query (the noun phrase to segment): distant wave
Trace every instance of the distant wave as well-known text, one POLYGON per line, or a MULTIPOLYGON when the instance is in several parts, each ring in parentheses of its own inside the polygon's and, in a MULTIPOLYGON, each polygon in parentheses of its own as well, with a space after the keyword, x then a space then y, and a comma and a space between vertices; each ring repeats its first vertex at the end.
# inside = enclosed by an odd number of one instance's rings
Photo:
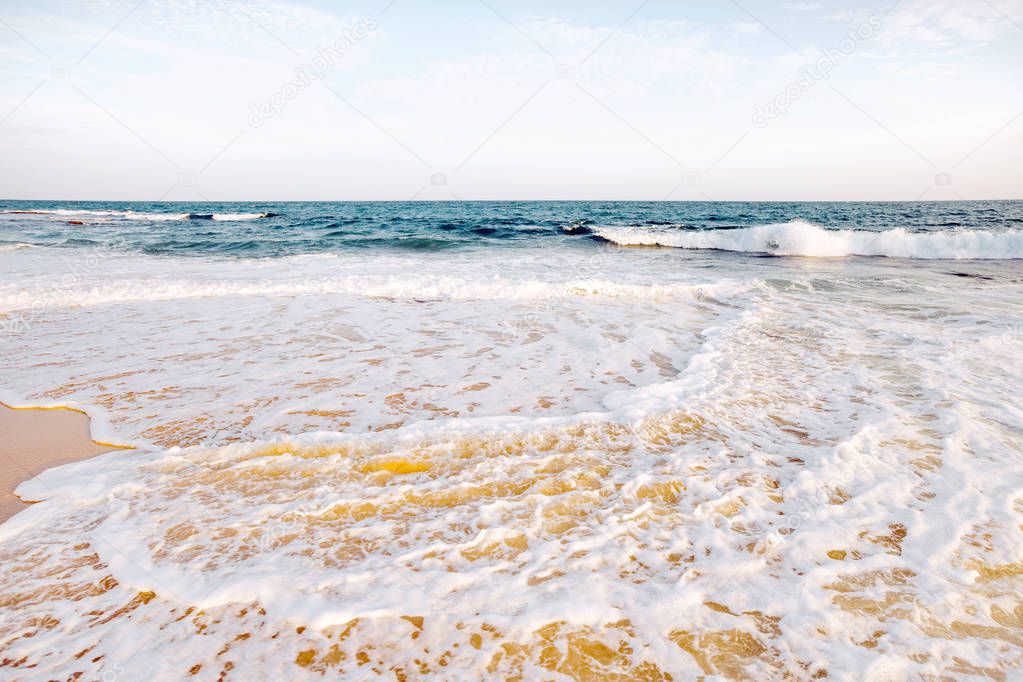
POLYGON ((569 224, 561 227, 562 231, 567 234, 574 235, 587 235, 592 233, 592 229, 585 225, 590 221, 582 220, 576 220, 569 224))
POLYGON ((53 209, 51 210, 13 210, 0 212, 3 215, 26 215, 53 216, 61 218, 88 218, 86 217, 128 220, 162 221, 175 220, 198 220, 203 219, 219 221, 235 221, 254 220, 280 216, 274 212, 251 213, 200 213, 196 212, 174 213, 98 210, 72 209, 53 209))
POLYGON ((804 221, 797 220, 785 223, 742 228, 695 231, 671 230, 630 227, 596 227, 593 232, 602 239, 624 246, 658 246, 688 249, 702 249, 790 256, 818 257, 875 256, 922 259, 1023 259, 1023 230, 1000 231, 972 230, 913 233, 900 228, 881 232, 853 230, 828 230, 804 221))

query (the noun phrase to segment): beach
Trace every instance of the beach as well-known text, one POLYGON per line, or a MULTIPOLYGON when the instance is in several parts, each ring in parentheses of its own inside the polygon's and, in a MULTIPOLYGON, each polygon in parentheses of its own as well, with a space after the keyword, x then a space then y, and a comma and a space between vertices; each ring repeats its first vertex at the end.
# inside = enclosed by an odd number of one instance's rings
POLYGON ((5 404, 72 405, 89 413, 0 409, 6 488, 33 502, 0 524, 0 671, 14 679, 128 676, 169 679, 500 677, 594 679, 899 679, 948 673, 1008 679, 1017 673, 1022 650, 1020 484, 1013 475, 1022 447, 1023 353, 1020 202, 937 204, 693 204, 586 202, 157 205, 31 203, 2 204, 0 311, 5 404))
POLYGON ((88 419, 84 413, 66 409, 15 409, 0 403, 0 457, 4 463, 0 487, 4 491, 0 501, 0 521, 5 520, 25 507, 25 502, 14 495, 14 489, 22 482, 32 478, 48 468, 88 458, 110 450, 111 446, 91 441, 88 419))

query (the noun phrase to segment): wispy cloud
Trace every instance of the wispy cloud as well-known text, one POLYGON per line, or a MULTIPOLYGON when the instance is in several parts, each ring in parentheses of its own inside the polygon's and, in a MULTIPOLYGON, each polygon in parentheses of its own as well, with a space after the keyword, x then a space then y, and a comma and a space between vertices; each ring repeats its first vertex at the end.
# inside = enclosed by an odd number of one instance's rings
POLYGON ((1012 23, 1023 18, 1023 0, 1002 0, 996 4, 978 0, 912 0, 900 4, 885 20, 886 27, 885 36, 889 44, 904 43, 933 46, 956 47, 963 43, 986 44, 1005 34, 1020 30, 1012 23))
POLYGON ((759 24, 752 22, 738 22, 731 24, 729 28, 734 32, 743 35, 757 35, 763 33, 763 27, 759 24))
POLYGON ((787 2, 782 5, 785 10, 791 12, 812 12, 820 9, 821 5, 819 2, 787 2))

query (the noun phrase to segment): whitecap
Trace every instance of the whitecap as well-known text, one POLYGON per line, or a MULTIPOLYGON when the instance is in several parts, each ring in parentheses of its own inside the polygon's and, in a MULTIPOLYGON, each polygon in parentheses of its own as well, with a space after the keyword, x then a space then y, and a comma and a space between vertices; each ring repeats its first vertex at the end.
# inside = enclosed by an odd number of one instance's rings
POLYGON ((831 258, 859 255, 922 259, 1023 259, 1023 232, 1016 230, 1001 231, 963 230, 924 233, 910 232, 901 228, 879 232, 860 230, 829 230, 799 219, 790 222, 744 228, 697 231, 653 230, 630 227, 598 227, 593 231, 607 241, 624 246, 658 246, 688 249, 699 249, 792 256, 831 258))

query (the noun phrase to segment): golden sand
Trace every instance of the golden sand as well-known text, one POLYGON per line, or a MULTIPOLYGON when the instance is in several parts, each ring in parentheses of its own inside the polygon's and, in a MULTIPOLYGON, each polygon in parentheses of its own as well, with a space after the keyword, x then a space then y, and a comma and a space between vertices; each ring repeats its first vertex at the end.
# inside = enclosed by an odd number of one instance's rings
POLYGON ((67 408, 13 408, 0 402, 0 523, 28 506, 13 493, 17 485, 51 467, 85 459, 118 447, 91 440, 88 416, 79 411, 67 408))

